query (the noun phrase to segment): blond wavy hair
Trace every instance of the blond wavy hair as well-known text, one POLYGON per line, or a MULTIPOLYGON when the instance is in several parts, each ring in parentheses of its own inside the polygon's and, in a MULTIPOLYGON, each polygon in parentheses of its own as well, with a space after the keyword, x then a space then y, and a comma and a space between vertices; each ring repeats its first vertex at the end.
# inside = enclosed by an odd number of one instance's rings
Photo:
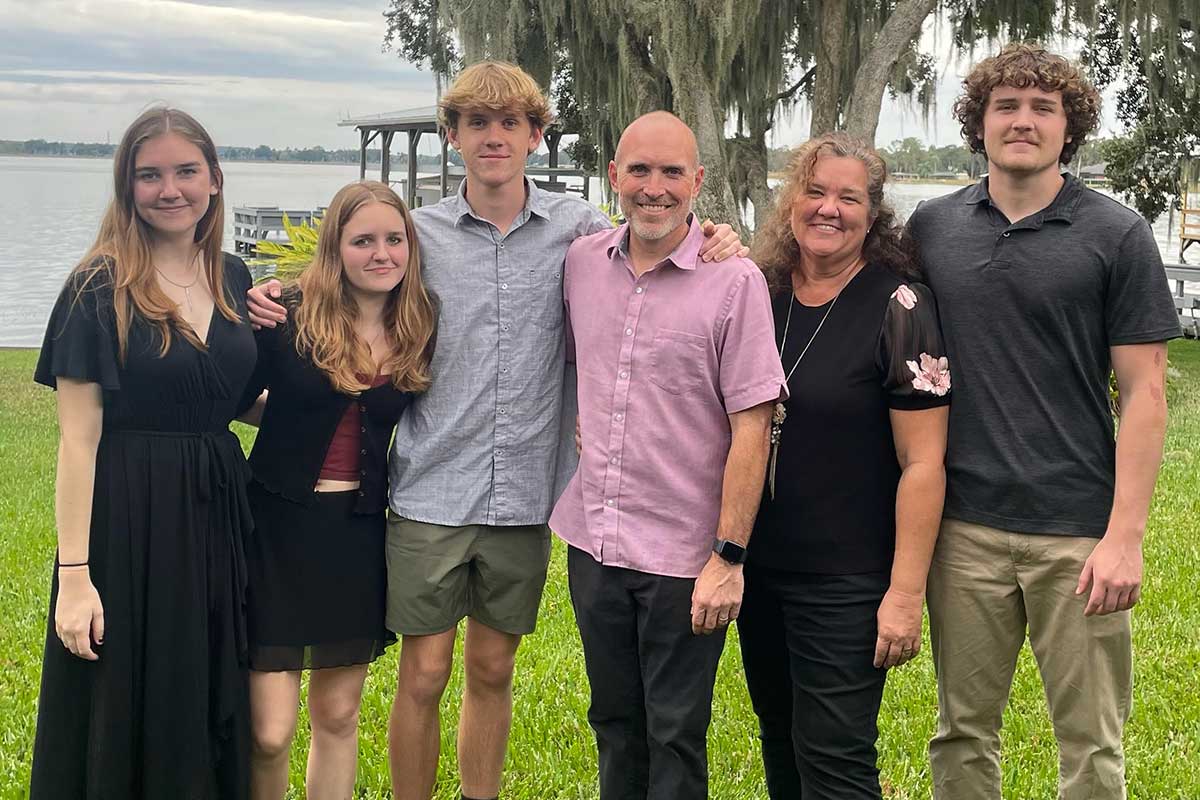
POLYGON ((457 130, 460 114, 471 109, 488 109, 494 111, 510 110, 525 114, 534 130, 542 130, 554 121, 554 117, 545 94, 535 80, 525 71, 513 64, 502 61, 489 60, 477 62, 463 70, 439 101, 439 118, 444 127, 457 130))
POLYGON ((436 327, 436 308, 422 281, 417 233, 408 209, 398 195, 385 184, 375 181, 356 181, 339 190, 330 203, 321 226, 314 259, 284 296, 292 307, 296 351, 325 373, 336 390, 353 396, 370 387, 358 377, 377 374, 369 345, 354 332, 360 309, 349 288, 340 252, 343 229, 357 211, 370 203, 382 203, 396 209, 403 219, 409 250, 405 276, 389 294, 383 312, 383 326, 390 353, 378 370, 391 376, 392 385, 401 391, 422 392, 430 385, 430 362, 436 327))
POLYGON ((869 263, 877 263, 907 280, 918 278, 917 262, 912 244, 904 235, 904 230, 893 209, 883 196, 888 177, 888 166, 876 150, 847 133, 839 131, 818 136, 797 147, 789 157, 784 185, 778 191, 774 208, 762 230, 754 237, 751 257, 764 273, 773 291, 790 290, 792 273, 800 267, 803 256, 790 224, 795 201, 807 191, 816 163, 822 157, 840 157, 857 159, 865 167, 868 179, 867 190, 873 221, 863 242, 862 255, 869 263))
POLYGON ((93 286, 98 277, 106 277, 112 288, 119 358, 124 363, 128 345, 129 330, 135 315, 142 317, 157 330, 160 339, 159 358, 168 353, 174 335, 178 334, 199 350, 207 350, 206 345, 178 314, 178 305, 162 290, 156 277, 151 248, 155 234, 153 228, 137 214, 134 202, 134 176, 137 154, 145 142, 168 133, 177 134, 200 149, 218 193, 210 196, 208 209, 196 226, 194 237, 207 277, 207 285, 220 315, 235 323, 241 319, 224 290, 222 243, 224 214, 222 173, 213 141, 204 128, 190 115, 180 110, 159 105, 146 109, 125 131, 115 152, 113 164, 113 197, 104 214, 96 239, 72 272, 80 278, 79 293, 93 286))
POLYGON ((980 61, 963 81, 963 93, 955 102, 953 113, 960 124, 964 141, 973 152, 986 153, 982 136, 984 114, 992 90, 999 86, 1021 89, 1035 86, 1045 92, 1061 92, 1064 111, 1067 119, 1066 134, 1071 138, 1064 145, 1059 157, 1060 164, 1068 164, 1088 135, 1097 128, 1100 120, 1101 96, 1079 68, 1060 55, 1050 52, 1036 44, 1015 43, 1005 46, 998 55, 980 61))

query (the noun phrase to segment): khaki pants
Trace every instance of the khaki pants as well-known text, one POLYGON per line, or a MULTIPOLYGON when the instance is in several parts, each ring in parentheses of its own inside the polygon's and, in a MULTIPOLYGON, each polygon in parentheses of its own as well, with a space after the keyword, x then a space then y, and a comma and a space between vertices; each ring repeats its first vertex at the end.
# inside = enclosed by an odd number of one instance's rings
POLYGON ((938 679, 939 726, 929 746, 935 800, 1000 800, 999 732, 1019 653, 1027 632, 1041 675, 1059 749, 1060 765, 1059 800, 1108 800, 1126 797, 1121 733, 1130 711, 1132 659, 1129 611, 1084 618, 1087 593, 1075 595, 1079 574, 1097 539, 1012 533, 956 520, 943 521, 928 580, 928 598, 934 663, 938 679))

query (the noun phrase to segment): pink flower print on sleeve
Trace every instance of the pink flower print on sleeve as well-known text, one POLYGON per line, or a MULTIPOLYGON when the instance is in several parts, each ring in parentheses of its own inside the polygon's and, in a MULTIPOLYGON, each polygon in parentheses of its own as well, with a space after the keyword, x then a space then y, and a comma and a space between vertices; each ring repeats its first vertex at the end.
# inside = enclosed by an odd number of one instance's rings
POLYGON ((906 365, 915 376, 912 383, 914 389, 927 392, 939 397, 947 394, 951 387, 951 380, 947 357, 935 358, 925 353, 921 353, 919 366, 917 361, 907 360, 906 365))
POLYGON ((891 299, 896 299, 906 310, 912 310, 917 303, 917 295, 911 288, 902 283, 891 295, 891 299))

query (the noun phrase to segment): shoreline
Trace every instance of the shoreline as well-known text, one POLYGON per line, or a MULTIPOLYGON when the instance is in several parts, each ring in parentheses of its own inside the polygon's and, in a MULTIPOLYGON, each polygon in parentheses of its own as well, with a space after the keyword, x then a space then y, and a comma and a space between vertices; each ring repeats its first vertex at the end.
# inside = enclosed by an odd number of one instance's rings
MULTIPOLYGON (((350 166, 359 166, 359 161, 316 161, 282 160, 241 159, 221 158, 220 163, 291 165, 308 165, 341 167, 350 166)), ((0 153, 0 158, 14 158, 18 159, 29 158, 113 161, 111 156, 83 155, 42 154, 20 153, 0 153)), ((368 162, 368 172, 372 166, 378 168, 380 162, 368 162)))

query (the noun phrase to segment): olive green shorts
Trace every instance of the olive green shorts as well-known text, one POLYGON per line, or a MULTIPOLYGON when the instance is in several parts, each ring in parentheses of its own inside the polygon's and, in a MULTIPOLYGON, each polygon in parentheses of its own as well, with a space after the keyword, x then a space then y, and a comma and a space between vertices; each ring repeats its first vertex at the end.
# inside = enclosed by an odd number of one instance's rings
POLYGON ((469 617, 502 632, 518 635, 534 632, 550 554, 550 531, 546 525, 518 526, 445 526, 405 519, 388 510, 386 557, 388 577, 386 627, 400 635, 425 635, 443 632, 455 627, 462 618, 469 617))

